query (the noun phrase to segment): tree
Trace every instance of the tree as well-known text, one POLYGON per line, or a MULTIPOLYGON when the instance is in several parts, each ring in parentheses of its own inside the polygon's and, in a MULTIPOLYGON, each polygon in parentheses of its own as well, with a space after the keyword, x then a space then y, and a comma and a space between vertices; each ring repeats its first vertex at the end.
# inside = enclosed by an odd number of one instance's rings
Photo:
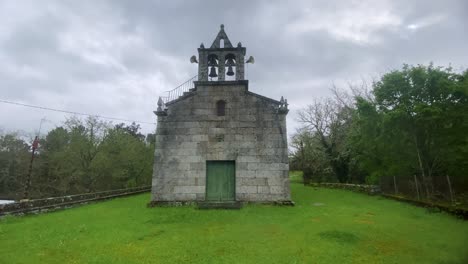
POLYGON ((20 139, 18 135, 13 133, 0 135, 0 197, 12 198, 17 199, 21 198, 22 192, 24 188, 25 178, 26 173, 27 173, 30 156, 30 152, 29 151, 30 147, 24 140, 20 139))
POLYGON ((336 179, 331 169, 329 160, 323 148, 317 135, 305 129, 300 129, 292 137, 291 142, 291 146, 296 150, 293 154, 291 160, 291 168, 299 169, 303 171, 303 176, 304 184, 307 184, 311 181, 317 182, 328 181, 333 181, 336 179))
POLYGON ((296 165, 304 163, 303 169, 315 168, 315 163, 322 152, 333 173, 340 182, 364 182, 381 185, 386 191, 389 186, 394 192, 400 194, 413 192, 420 199, 423 195, 428 199, 440 198, 441 195, 450 200, 456 200, 458 190, 465 191, 468 186, 468 128, 468 70, 458 74, 450 68, 435 67, 431 64, 427 66, 413 66, 405 65, 399 70, 395 70, 385 74, 378 80, 373 82, 370 92, 365 84, 357 88, 351 87, 352 94, 333 88, 334 97, 315 102, 299 112, 299 119, 305 126, 293 136, 291 145, 294 149, 292 160, 296 165))
MULTIPOLYGON (((140 131, 140 126, 134 123, 129 125, 119 124, 114 126, 95 117, 84 119, 73 117, 66 120, 64 124, 50 131, 45 137, 41 138, 34 165, 31 189, 31 198, 47 197, 140 186, 151 184, 154 146, 154 134, 149 134, 145 137, 140 131)), ((15 134, 0 135, 0 197, 20 198, 22 192, 30 157, 30 146, 15 134)))
POLYGON ((413 164, 418 166, 412 168, 418 170, 425 190, 426 196, 430 197, 434 192, 433 177, 438 174, 446 174, 450 169, 448 165, 449 159, 464 163, 462 156, 466 159, 468 136, 466 132, 468 128, 468 116, 467 109, 468 101, 466 73, 462 74, 453 73, 451 68, 435 67, 431 64, 426 67, 421 65, 415 66, 404 65, 403 69, 385 74, 382 79, 374 84, 374 92, 378 111, 382 112, 384 129, 387 138, 395 142, 401 142, 414 153, 405 154, 407 160, 413 164))
POLYGON ((329 98, 321 101, 314 101, 314 103, 299 111, 299 121, 304 124, 304 128, 315 134, 328 159, 330 167, 331 167, 339 182, 348 182, 349 164, 350 158, 348 149, 346 143, 347 132, 349 128, 352 115, 352 109, 343 104, 338 100, 334 100, 329 98))

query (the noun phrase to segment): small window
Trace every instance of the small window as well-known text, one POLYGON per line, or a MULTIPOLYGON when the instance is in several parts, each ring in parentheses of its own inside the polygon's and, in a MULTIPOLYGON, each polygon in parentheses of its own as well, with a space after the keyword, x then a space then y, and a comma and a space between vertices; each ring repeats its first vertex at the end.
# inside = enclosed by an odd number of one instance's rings
POLYGON ((226 102, 222 100, 218 101, 216 105, 217 109, 217 115, 220 116, 225 116, 225 112, 226 102))

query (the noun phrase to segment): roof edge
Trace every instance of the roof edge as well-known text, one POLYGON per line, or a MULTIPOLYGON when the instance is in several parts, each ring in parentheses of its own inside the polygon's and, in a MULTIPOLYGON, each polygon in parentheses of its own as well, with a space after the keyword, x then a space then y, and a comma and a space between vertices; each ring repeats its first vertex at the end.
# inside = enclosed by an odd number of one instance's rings
POLYGON ((281 103, 281 102, 271 98, 258 94, 248 91, 245 92, 248 94, 254 96, 263 100, 270 101, 268 102, 274 103, 280 105, 281 103))

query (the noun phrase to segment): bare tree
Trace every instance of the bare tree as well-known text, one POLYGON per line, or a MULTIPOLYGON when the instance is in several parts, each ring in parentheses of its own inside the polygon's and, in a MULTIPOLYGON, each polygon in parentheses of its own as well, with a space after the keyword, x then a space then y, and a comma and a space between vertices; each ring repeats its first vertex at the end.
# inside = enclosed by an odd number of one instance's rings
POLYGON ((299 111, 298 116, 298 121, 304 125, 304 128, 309 130, 317 135, 322 146, 329 159, 330 164, 335 174, 340 182, 345 182, 348 180, 349 164, 349 156, 346 150, 345 143, 346 134, 351 118, 350 114, 352 109, 352 105, 348 104, 344 97, 340 97, 342 100, 328 98, 321 100, 316 100, 305 108, 299 111))

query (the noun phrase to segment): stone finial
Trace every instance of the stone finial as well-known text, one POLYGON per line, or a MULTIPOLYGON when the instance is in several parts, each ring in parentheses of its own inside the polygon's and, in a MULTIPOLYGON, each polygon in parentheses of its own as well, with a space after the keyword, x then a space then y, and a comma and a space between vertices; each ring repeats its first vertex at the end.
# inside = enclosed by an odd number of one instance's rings
POLYGON ((163 111, 163 105, 164 105, 163 101, 161 97, 160 96, 157 103, 158 107, 157 110, 158 112, 163 111))
POLYGON ((221 24, 220 26, 220 30, 221 28, 223 31, 224 27, 224 24, 221 24))
POLYGON ((289 112, 287 99, 284 99, 283 95, 280 100, 280 103, 278 107, 278 113, 283 114, 287 114, 289 112))
POLYGON ((242 43, 240 41, 237 45, 237 47, 240 47, 238 48, 242 47, 242 43))
POLYGON ((167 108, 162 97, 159 97, 157 104, 158 106, 156 111, 153 112, 158 116, 167 116, 167 108))
POLYGON ((201 43, 200 46, 201 49, 204 49, 205 48, 203 43, 201 43))

